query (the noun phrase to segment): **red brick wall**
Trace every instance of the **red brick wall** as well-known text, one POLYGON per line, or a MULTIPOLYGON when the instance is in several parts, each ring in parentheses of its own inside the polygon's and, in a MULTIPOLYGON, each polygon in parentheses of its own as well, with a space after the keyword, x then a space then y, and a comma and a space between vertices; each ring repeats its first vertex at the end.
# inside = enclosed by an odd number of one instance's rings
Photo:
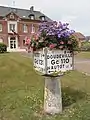
MULTIPOLYGON (((32 25, 33 24, 35 28, 35 32, 37 32, 38 26, 38 22, 22 21, 18 21, 20 22, 17 22, 17 27, 18 31, 17 29, 19 37, 18 42, 19 47, 21 48, 25 48, 25 45, 23 45, 23 40, 26 38, 24 37, 29 37, 29 39, 31 35, 32 25), (28 32, 26 33, 23 32, 23 24, 26 24, 28 28, 28 32)), ((3 29, 1 33, 0 31, 0 38, 2 38, 4 43, 8 46, 8 28, 7 21, 3 20, 0 20, 0 22, 3 26, 3 29)))
POLYGON ((4 40, 3 41, 7 46, 8 44, 8 32, 7 25, 7 21, 3 20, 0 20, 0 22, 2 25, 2 32, 0 32, 0 38, 4 40))
POLYGON ((35 28, 35 32, 37 32, 38 28, 38 23, 34 22, 29 22, 21 21, 19 22, 18 23, 18 33, 20 37, 19 38, 19 47, 21 48, 25 48, 25 44, 24 46, 23 41, 25 38, 25 37, 29 37, 30 39, 32 28, 32 23, 35 28), (23 25, 26 24, 28 28, 28 32, 26 33, 23 32, 23 25))

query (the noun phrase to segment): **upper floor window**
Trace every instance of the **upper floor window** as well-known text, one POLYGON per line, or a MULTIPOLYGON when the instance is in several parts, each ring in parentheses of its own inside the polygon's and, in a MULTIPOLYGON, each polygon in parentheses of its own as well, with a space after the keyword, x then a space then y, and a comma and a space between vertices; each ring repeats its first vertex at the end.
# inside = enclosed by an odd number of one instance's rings
POLYGON ((0 43, 4 42, 3 41, 2 37, 1 39, 0 37, 0 43))
POLYGON ((12 13, 10 16, 10 19, 14 19, 14 15, 12 13))
POLYGON ((11 32, 12 30, 15 31, 15 24, 9 24, 10 28, 9 26, 10 30, 11 32))
POLYGON ((31 33, 35 33, 35 28, 33 24, 32 25, 31 33))
POLYGON ((30 18, 32 20, 34 20, 34 15, 31 15, 30 18))
POLYGON ((45 16, 40 16, 40 19, 43 21, 45 21, 45 16))
POLYGON ((17 21, 8 21, 8 32, 10 32, 10 33, 14 31, 15 32, 17 33, 17 21))
POLYGON ((0 22, 0 32, 2 32, 2 24, 0 22))
POLYGON ((26 24, 24 24, 23 27, 23 32, 26 32, 24 33, 28 32, 28 29, 26 24))
POLYGON ((45 19, 44 15, 42 18, 41 16, 42 21, 46 20, 45 19))
POLYGON ((30 14, 29 17, 31 20, 34 20, 35 18, 34 14, 30 14))

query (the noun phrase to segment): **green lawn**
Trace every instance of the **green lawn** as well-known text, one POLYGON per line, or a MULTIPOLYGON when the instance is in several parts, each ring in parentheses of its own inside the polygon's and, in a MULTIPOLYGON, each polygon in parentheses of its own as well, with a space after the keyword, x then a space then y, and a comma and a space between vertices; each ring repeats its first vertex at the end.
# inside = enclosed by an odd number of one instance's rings
POLYGON ((54 115, 56 116, 46 115, 43 111, 43 96, 44 82, 44 78, 34 72, 36 71, 33 70, 32 61, 28 58, 24 57, 19 54, 21 53, 8 53, 6 54, 0 54, 0 120, 90 120, 90 101, 89 97, 90 89, 90 77, 88 77, 83 74, 76 71, 71 72, 63 76, 61 80, 62 84, 62 88, 63 96, 66 98, 64 99, 63 100, 63 111, 62 115, 54 115), (69 99, 72 101, 74 101, 70 103, 69 99), (88 93, 88 95, 83 93, 88 93), (68 103, 69 101, 69 105, 68 103))
POLYGON ((77 58, 81 58, 90 59, 90 52, 81 52, 76 55, 77 58))

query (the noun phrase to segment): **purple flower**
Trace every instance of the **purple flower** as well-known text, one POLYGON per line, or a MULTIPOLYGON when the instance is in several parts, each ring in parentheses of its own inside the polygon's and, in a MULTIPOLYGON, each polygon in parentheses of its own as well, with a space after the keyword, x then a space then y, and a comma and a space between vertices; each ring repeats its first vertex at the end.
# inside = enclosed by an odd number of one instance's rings
POLYGON ((58 34, 58 38, 62 37, 61 36, 61 34, 58 34))

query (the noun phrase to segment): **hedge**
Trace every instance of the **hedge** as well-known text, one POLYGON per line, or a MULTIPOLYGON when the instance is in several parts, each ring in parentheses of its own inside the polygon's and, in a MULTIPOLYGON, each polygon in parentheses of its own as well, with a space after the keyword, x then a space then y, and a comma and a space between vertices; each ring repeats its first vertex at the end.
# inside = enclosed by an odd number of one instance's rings
POLYGON ((7 45, 3 44, 5 43, 0 43, 0 53, 4 53, 7 52, 7 45))

